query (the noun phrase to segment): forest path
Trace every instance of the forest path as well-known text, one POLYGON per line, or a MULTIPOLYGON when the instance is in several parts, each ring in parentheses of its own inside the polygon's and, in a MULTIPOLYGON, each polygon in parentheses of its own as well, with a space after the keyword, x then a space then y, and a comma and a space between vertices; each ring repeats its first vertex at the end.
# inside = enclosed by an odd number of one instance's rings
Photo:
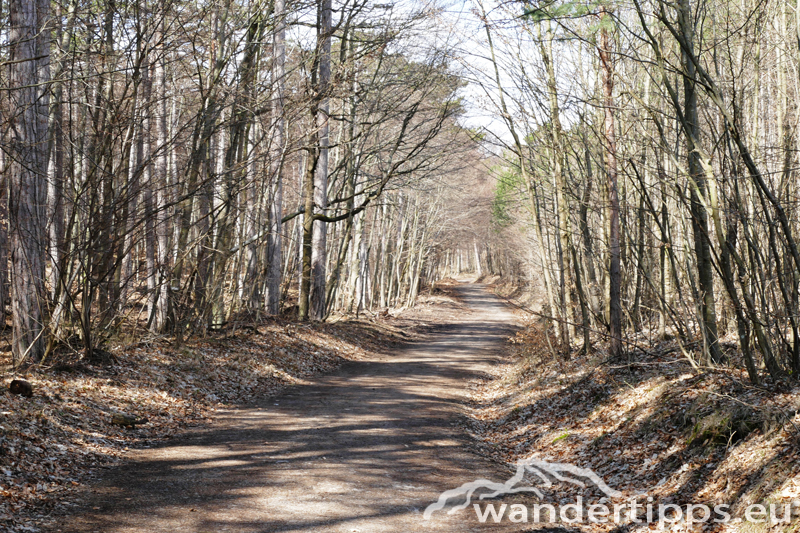
POLYGON ((57 530, 73 532, 315 532, 516 531, 515 524, 480 525, 472 508, 450 515, 438 510, 430 521, 423 520, 422 513, 443 492, 480 477, 503 482, 511 473, 474 452, 468 436, 455 424, 467 395, 466 384, 495 363, 506 337, 514 331, 515 318, 506 306, 480 285, 464 284, 456 288, 467 308, 440 323, 423 339, 390 349, 372 359, 348 364, 306 386, 297 386, 259 406, 221 411, 212 426, 156 447, 132 452, 128 461, 110 470, 73 515, 60 520, 57 530))

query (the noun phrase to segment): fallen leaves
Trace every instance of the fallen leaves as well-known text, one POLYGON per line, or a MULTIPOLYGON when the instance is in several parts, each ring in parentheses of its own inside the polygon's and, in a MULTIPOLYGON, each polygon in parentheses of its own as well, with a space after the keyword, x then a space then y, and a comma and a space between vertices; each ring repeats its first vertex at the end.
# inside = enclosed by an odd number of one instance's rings
MULTIPOLYGON (((31 397, 0 393, 0 528, 4 531, 34 531, 48 514, 72 505, 77 491, 85 487, 98 472, 122 458, 128 449, 151 446, 160 440, 170 438, 186 428, 211 423, 215 409, 259 401, 292 384, 303 383, 316 374, 332 370, 346 360, 360 359, 367 351, 397 340, 397 332, 369 321, 344 320, 336 324, 305 324, 282 320, 271 320, 256 324, 236 324, 219 335, 189 342, 178 349, 163 341, 112 347, 117 364, 109 367, 81 363, 57 367, 63 370, 39 369, 22 376, 34 389, 31 397)), ((6 388, 13 376, 4 379, 6 388)))
MULTIPOLYGON (((473 384, 466 426, 486 454, 509 465, 528 456, 592 469, 614 488, 629 496, 646 493, 657 502, 695 503, 714 502, 731 504, 732 515, 740 517, 748 504, 772 501, 793 501, 800 513, 800 442, 800 388, 781 385, 769 390, 749 386, 745 372, 727 368, 699 373, 683 360, 675 360, 669 344, 657 345, 646 354, 637 354, 635 366, 607 364, 602 353, 594 357, 578 356, 569 361, 553 360, 542 329, 533 321, 510 342, 508 364, 495 367, 493 379, 473 384)), ((576 496, 574 487, 556 487, 550 496, 557 500, 576 496)), ((603 531, 598 525, 591 531, 603 531)))

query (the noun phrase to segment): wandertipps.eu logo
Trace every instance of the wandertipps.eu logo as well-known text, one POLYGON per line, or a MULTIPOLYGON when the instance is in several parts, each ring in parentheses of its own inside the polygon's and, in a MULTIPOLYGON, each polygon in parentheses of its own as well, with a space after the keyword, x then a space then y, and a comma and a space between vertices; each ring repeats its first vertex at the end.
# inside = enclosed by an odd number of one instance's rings
MULTIPOLYGON (((683 505, 655 503, 652 497, 641 494, 623 501, 621 492, 610 487, 592 470, 565 463, 552 463, 531 458, 518 461, 515 474, 503 483, 479 479, 442 493, 437 500, 425 509, 423 519, 430 520, 435 512, 447 510, 448 515, 473 505, 476 519, 483 524, 490 520, 494 522, 534 523, 595 524, 611 523, 619 525, 628 524, 657 525, 661 530, 679 524, 687 526, 732 522, 729 504, 712 505, 691 503, 683 505), (563 482, 584 489, 591 483, 606 496, 595 502, 585 502, 580 495, 571 503, 555 505, 549 503, 515 504, 480 502, 510 494, 529 493, 539 500, 543 498, 542 490, 553 486, 555 482, 563 482)), ((743 517, 734 520, 775 525, 792 523, 792 502, 780 505, 772 503, 768 505, 754 504, 745 509, 743 517)))

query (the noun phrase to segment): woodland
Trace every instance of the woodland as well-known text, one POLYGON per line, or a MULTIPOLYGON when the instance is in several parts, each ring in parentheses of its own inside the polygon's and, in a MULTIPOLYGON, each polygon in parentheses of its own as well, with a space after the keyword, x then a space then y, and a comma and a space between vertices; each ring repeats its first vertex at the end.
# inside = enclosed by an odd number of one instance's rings
POLYGON ((11 323, 13 364, 36 363, 65 345, 78 357, 91 357, 116 335, 205 335, 236 316, 293 313, 301 319, 323 320, 332 313, 412 305, 421 287, 458 270, 507 276, 543 296, 539 309, 555 335, 553 354, 592 349, 595 335, 616 358, 631 352, 627 334, 645 329, 678 338, 682 355, 700 367, 731 362, 746 369, 753 383, 795 374, 800 370, 800 253, 797 248, 799 6, 783 2, 569 2, 452 4, 343 2, 84 2, 10 1, 3 5, 2 58, 2 208, 0 302, 11 323))
POLYGON ((746 369, 752 383, 796 374, 800 368, 800 253, 796 247, 800 30, 798 6, 782 2, 576 2, 433 4, 234 2, 75 2, 11 1, 4 5, 2 39, 2 230, 0 240, 0 302, 11 321, 13 364, 37 363, 62 345, 89 359, 116 335, 171 334, 180 339, 218 329, 234 316, 295 313, 300 320, 323 320, 332 313, 412 305, 421 287, 454 271, 469 269, 514 278, 544 296, 540 309, 555 334, 553 354, 592 349, 595 334, 616 359, 630 352, 627 333, 645 329, 678 338, 682 355, 700 367, 731 362, 746 369))
POLYGON ((0 240, 2 302, 13 323, 12 350, 15 364, 40 362, 62 344, 89 358, 119 332, 201 336, 240 314, 276 315, 287 308, 301 319, 323 320, 332 312, 412 303, 423 279, 437 269, 428 258, 446 225, 444 176, 480 158, 466 131, 456 123, 461 107, 455 93, 463 83, 447 67, 444 52, 433 47, 412 48, 413 35, 423 32, 427 8, 408 10, 359 2, 337 6, 335 24, 332 4, 235 3, 26 3, 5 3, 3 37, 3 231, 0 240))
MULTIPOLYGON (((800 366, 800 1, 764 0, 533 0, 529 1, 343 0, 0 0, 0 307, 3 368, 62 386, 46 372, 115 364, 143 383, 190 383, 171 376, 169 357, 197 371, 206 353, 238 328, 263 336, 247 351, 294 350, 313 371, 330 370, 338 356, 315 351, 314 342, 353 354, 362 349, 356 330, 414 307, 422 297, 433 298, 463 273, 487 280, 535 319, 535 328, 516 338, 528 363, 577 365, 585 373, 590 355, 612 376, 671 357, 695 375, 736 375, 736 385, 782 401, 782 422, 797 418, 796 382, 800 366)), ((219 375, 273 363, 240 360, 221 349, 219 375)), ((213 376, 199 389, 209 402, 237 395, 214 392, 213 376)), ((196 399, 182 384, 178 402, 187 413, 196 399)), ((246 395, 250 389, 231 376, 232 389, 246 395)), ((661 374, 683 380, 674 368, 661 374)))

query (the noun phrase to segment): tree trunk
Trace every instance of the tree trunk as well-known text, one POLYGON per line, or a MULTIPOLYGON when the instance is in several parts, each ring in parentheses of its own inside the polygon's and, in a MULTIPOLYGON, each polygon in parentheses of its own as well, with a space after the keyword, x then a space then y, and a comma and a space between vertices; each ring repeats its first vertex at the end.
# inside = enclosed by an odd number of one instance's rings
POLYGON ((285 83, 285 41, 286 25, 285 0, 275 0, 274 11, 276 25, 273 41, 273 78, 275 85, 275 93, 272 103, 272 115, 274 123, 272 145, 274 150, 271 161, 272 194, 269 211, 269 221, 270 227, 267 239, 267 252, 266 309, 269 314, 276 315, 280 313, 282 238, 282 214, 283 186, 282 173, 286 142, 285 135, 284 103, 285 83))
MULTIPOLYGON (((314 202, 317 208, 324 212, 327 206, 329 142, 329 98, 331 67, 332 0, 319 0, 318 29, 318 75, 317 96, 319 100, 315 116, 318 135, 318 158, 314 180, 314 202)), ((327 223, 318 220, 313 227, 311 264, 310 317, 316 320, 323 320, 326 309, 326 265, 327 223)))
MULTIPOLYGON (((154 58, 153 85, 155 89, 154 123, 155 131, 156 151, 154 165, 154 174, 158 184, 155 193, 155 216, 156 224, 155 231, 157 248, 155 293, 152 300, 153 306, 150 321, 150 330, 156 333, 162 333, 170 327, 170 251, 168 247, 169 228, 168 217, 169 185, 172 181, 169 176, 168 159, 170 148, 168 144, 167 109, 167 89, 165 71, 166 55, 164 30, 166 22, 162 20, 156 33, 157 57, 154 58)), ((161 17, 166 17, 166 1, 161 1, 161 17)))
POLYGON ((312 133, 308 151, 307 163, 303 180, 303 190, 304 208, 301 245, 301 274, 298 307, 298 316, 301 321, 309 318, 310 308, 310 297, 312 282, 312 254, 314 219, 314 180, 317 157, 315 147, 316 135, 312 133))
POLYGON ((547 74, 548 99, 550 114, 552 145, 552 170, 556 195, 557 224, 559 235, 559 266, 560 331, 562 355, 567 358, 570 353, 570 342, 571 336, 574 332, 574 322, 572 300, 572 279, 571 270, 569 266, 572 247, 569 210, 566 199, 567 185, 564 164, 565 148, 562 144, 562 130, 557 90, 555 70, 552 60, 552 44, 553 38, 552 29, 548 26, 547 39, 541 43, 540 49, 547 74))
POLYGON ((38 362, 44 354, 45 342, 44 320, 47 297, 45 286, 47 178, 47 128, 49 109, 49 33, 46 29, 49 7, 49 0, 24 1, 12 0, 9 6, 9 91, 10 107, 15 112, 11 115, 7 141, 10 155, 7 167, 9 194, 8 198, 11 265, 12 272, 11 296, 13 321, 12 354, 15 365, 21 364, 26 358, 32 362, 38 362))
POLYGON ((51 291, 55 301, 63 287, 62 263, 65 255, 64 244, 64 197, 63 186, 65 178, 64 173, 64 115, 63 102, 64 78, 66 71, 66 56, 72 34, 76 12, 76 1, 71 1, 68 10, 66 28, 61 27, 62 5, 57 3, 56 39, 59 44, 60 51, 52 88, 53 96, 51 108, 50 127, 51 160, 49 165, 48 194, 49 250, 52 270, 50 276, 52 282, 51 291))
MULTIPOLYGON (((6 176, 6 156, 4 150, 0 150, 0 328, 5 329, 7 313, 7 302, 9 294, 9 273, 8 269, 9 249, 8 234, 9 228, 8 205, 8 184, 6 176)), ((2 134, 0 134, 0 142, 2 139, 2 134)))
POLYGON ((692 47, 694 39, 694 26, 689 0, 681 0, 679 16, 679 22, 684 39, 690 48, 682 53, 684 96, 684 112, 690 181, 692 225, 698 273, 698 283, 700 294, 700 308, 704 345, 704 356, 707 362, 719 363, 722 359, 717 332, 714 289, 707 212, 705 206, 706 183, 704 171, 696 144, 699 138, 699 121, 695 78, 696 72, 694 62, 688 54, 693 54, 692 47))
MULTIPOLYGON (((608 178, 609 246, 609 327, 610 339, 609 352, 611 357, 620 358, 623 352, 622 343, 621 307, 620 296, 621 285, 620 252, 619 201, 617 182, 617 163, 613 88, 614 90, 614 70, 613 59, 611 55, 611 38, 608 30, 604 28, 600 32, 599 56, 600 56, 605 118, 604 123, 604 133, 606 145, 606 162, 608 178)), ((601 5, 600 12, 601 20, 609 16, 605 7, 601 5)))

